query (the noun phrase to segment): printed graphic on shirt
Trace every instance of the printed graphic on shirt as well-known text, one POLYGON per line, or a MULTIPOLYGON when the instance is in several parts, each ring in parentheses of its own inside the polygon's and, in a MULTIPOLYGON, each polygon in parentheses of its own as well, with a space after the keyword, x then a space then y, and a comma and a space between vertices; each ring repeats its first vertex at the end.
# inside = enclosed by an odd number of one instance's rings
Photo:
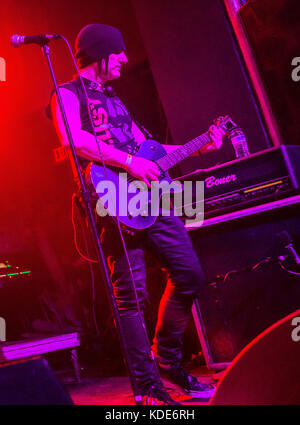
POLYGON ((111 134, 109 130, 108 117, 107 111, 102 107, 102 102, 98 100, 89 100, 89 104, 92 117, 97 136, 98 136, 104 141, 111 139, 111 134))
POLYGON ((96 133, 102 140, 109 144, 113 144, 118 148, 126 147, 126 151, 133 154, 136 144, 131 130, 132 124, 131 118, 126 108, 119 98, 115 97, 112 98, 101 95, 101 99, 90 98, 89 102, 91 113, 95 127, 96 133))

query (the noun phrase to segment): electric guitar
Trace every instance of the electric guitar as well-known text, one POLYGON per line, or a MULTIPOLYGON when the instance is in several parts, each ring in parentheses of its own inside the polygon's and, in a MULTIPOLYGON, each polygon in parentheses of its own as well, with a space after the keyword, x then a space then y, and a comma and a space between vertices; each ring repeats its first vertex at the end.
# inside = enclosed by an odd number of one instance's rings
MULTIPOLYGON (((109 166, 104 166, 93 162, 88 165, 86 172, 86 177, 92 191, 97 194, 98 199, 96 208, 98 215, 102 216, 107 215, 114 216, 118 215, 120 222, 127 227, 134 229, 144 229, 151 226, 156 220, 159 213, 160 198, 169 191, 172 180, 168 174, 168 170, 185 159, 205 145, 212 143, 208 131, 192 140, 179 147, 169 155, 161 144, 153 140, 147 140, 141 143, 138 151, 135 156, 142 157, 155 162, 161 172, 159 179, 160 189, 154 203, 151 194, 155 187, 154 181, 151 185, 151 190, 148 190, 145 183, 137 180, 121 168, 109 166)), ((227 135, 237 128, 237 125, 233 122, 229 116, 221 117, 214 121, 215 124, 224 130, 227 135)), ((181 190, 181 185, 173 186, 173 191, 181 190)))

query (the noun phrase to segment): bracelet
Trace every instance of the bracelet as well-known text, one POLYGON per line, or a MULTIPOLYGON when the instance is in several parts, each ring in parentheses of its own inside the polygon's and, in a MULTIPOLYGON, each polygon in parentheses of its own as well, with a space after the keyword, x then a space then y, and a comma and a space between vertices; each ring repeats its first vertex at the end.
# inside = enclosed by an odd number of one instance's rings
POLYGON ((132 161, 133 157, 131 154, 128 154, 124 165, 125 170, 127 171, 132 161))

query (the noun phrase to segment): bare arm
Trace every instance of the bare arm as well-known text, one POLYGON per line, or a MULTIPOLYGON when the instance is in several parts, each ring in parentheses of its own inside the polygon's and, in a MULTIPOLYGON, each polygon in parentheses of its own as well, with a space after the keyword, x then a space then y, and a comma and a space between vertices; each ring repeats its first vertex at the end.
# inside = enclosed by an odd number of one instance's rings
MULTIPOLYGON (((208 131, 211 139, 211 143, 208 144, 199 149, 201 154, 210 153, 208 152, 214 151, 220 148, 222 144, 222 139, 225 133, 225 132, 213 124, 212 126, 210 126, 208 131)), ((181 146, 182 145, 162 145, 168 153, 172 152, 181 146)))
MULTIPOLYGON (((224 134, 224 131, 215 126, 211 126, 209 129, 209 133, 211 138, 211 143, 201 148, 200 151, 202 154, 219 149, 222 144, 222 138, 224 134)), ((132 130, 134 137, 138 144, 140 144, 147 139, 145 137, 144 135, 135 123, 133 121, 132 130)), ((167 153, 167 154, 171 153, 177 149, 178 148, 182 146, 183 145, 170 145, 162 144, 167 153)))

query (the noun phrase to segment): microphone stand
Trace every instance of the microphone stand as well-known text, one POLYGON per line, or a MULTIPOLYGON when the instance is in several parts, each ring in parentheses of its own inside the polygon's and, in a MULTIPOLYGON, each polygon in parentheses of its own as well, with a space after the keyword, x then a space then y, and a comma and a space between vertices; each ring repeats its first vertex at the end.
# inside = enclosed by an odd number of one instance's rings
POLYGON ((41 46, 47 61, 53 83, 59 106, 62 116, 71 151, 74 162, 79 180, 81 195, 83 202, 85 206, 88 219, 96 249, 96 253, 99 267, 100 267, 110 301, 116 326, 123 351, 129 375, 130 380, 134 395, 135 403, 138 405, 142 404, 142 397, 139 391, 133 367, 131 363, 126 339, 123 331, 119 312, 114 295, 113 288, 102 247, 99 237, 94 217, 93 210, 91 203, 91 195, 87 189, 85 180, 81 172, 80 166, 74 143, 62 101, 58 86, 50 56, 50 49, 48 45, 49 40, 44 42, 41 46))

